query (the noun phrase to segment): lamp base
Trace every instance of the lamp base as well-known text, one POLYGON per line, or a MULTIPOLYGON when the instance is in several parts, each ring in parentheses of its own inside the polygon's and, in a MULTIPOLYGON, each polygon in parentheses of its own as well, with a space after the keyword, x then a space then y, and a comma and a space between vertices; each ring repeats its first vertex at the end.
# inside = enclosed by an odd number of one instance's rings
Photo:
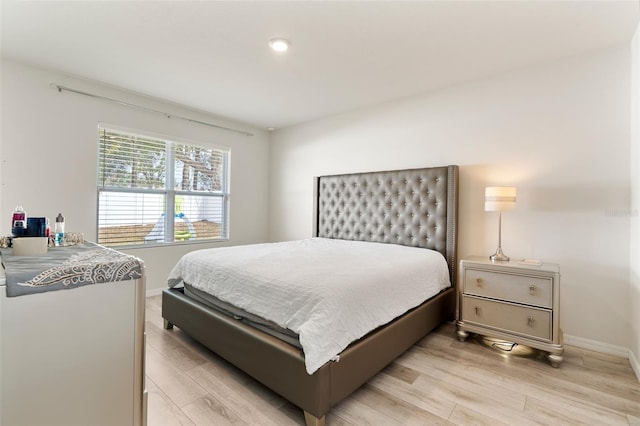
POLYGON ((510 258, 504 254, 501 247, 499 246, 496 251, 497 252, 489 257, 491 261, 503 261, 505 262, 510 260, 510 258))

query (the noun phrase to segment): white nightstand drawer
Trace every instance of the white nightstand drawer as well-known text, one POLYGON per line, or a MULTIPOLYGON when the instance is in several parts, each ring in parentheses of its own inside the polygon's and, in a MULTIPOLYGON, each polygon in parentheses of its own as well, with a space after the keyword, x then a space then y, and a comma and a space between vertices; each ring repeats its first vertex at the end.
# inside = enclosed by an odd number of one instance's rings
POLYGON ((465 295, 462 299, 462 321, 490 327, 514 333, 518 333, 525 336, 539 339, 552 340, 552 335, 551 329, 552 321, 551 310, 541 309, 494 301, 465 295))
POLYGON ((553 286, 552 279, 548 278, 502 273, 467 268, 465 271, 464 282, 464 293, 494 298, 507 301, 548 308, 553 307, 553 297, 552 299, 553 286))

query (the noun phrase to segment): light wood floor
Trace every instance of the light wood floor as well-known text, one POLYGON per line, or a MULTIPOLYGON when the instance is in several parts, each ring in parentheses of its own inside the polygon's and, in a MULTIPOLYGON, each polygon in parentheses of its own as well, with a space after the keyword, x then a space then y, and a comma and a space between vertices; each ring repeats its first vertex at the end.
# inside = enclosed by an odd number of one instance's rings
MULTIPOLYGON (((462 343, 455 340, 453 324, 445 324, 422 340, 327 415, 327 425, 419 425, 442 424, 475 425, 581 424, 596 425, 640 425, 640 385, 631 368, 628 360, 567 346, 565 360, 559 369, 552 368, 539 355, 509 356, 491 348, 478 338, 462 343)), ((149 393, 148 426, 177 425, 304 425, 304 417, 300 410, 209 351, 176 328, 170 331, 162 330, 161 300, 159 296, 147 299, 146 324, 147 339, 146 354, 147 389, 149 393)))

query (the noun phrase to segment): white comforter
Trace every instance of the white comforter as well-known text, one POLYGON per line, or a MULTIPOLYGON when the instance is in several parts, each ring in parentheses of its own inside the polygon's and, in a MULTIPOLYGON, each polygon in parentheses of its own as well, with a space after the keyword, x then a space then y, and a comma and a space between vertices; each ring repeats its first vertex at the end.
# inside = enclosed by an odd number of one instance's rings
POLYGON ((298 333, 305 356, 306 370, 310 375, 325 363, 333 359, 352 342, 390 321, 450 286, 448 268, 444 257, 436 251, 397 245, 314 238, 288 242, 198 250, 184 256, 170 274, 168 283, 171 288, 183 281, 222 300, 298 333))

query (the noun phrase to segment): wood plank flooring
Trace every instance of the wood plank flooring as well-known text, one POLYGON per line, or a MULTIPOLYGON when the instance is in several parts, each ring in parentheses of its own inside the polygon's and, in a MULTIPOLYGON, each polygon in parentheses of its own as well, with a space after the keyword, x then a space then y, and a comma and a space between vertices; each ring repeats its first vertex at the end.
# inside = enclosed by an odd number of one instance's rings
MULTIPOLYGON (((533 351, 523 356, 507 355, 491 347, 482 338, 474 338, 462 343, 455 340, 453 324, 444 324, 395 361, 327 415, 327 426, 378 425, 526 425, 540 424, 559 425, 640 425, 640 385, 630 366, 628 360, 572 347, 565 347, 565 361, 558 370, 550 367, 539 353, 533 351)), ((147 340, 146 353, 147 389, 149 393, 148 426, 183 425, 305 425, 302 411, 188 337, 177 327, 170 331, 162 330, 161 297, 147 298, 146 323, 147 340)))

